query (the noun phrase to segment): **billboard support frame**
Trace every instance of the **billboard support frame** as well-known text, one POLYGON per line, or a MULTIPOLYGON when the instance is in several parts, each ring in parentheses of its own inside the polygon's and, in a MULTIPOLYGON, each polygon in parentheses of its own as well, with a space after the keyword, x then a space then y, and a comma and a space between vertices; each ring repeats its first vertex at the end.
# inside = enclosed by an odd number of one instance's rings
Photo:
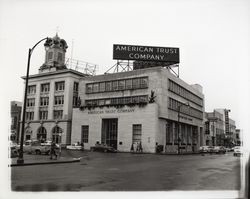
MULTIPOLYGON (((133 69, 133 61, 129 60, 123 61, 125 60, 117 60, 116 64, 115 64, 104 73, 105 74, 115 73, 122 72, 132 71, 133 69), (113 72, 109 72, 112 70, 113 68, 113 72)), ((162 66, 160 67, 165 67, 171 71, 175 76, 179 78, 179 64, 172 64, 174 65, 162 66), (177 68, 177 71, 176 71, 172 68, 177 68)))

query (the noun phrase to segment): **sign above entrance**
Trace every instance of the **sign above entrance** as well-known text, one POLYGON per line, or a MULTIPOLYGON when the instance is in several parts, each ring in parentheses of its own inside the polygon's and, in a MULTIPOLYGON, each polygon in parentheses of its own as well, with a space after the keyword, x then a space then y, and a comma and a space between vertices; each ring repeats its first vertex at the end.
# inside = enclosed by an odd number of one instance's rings
POLYGON ((120 113, 128 113, 133 112, 136 110, 134 109, 113 109, 109 110, 94 110, 88 111, 88 114, 105 114, 120 113))
POLYGON ((179 48, 165 47, 160 47, 144 46, 128 45, 114 44, 113 47, 113 59, 120 60, 136 60, 143 61, 166 62, 179 63, 179 48))

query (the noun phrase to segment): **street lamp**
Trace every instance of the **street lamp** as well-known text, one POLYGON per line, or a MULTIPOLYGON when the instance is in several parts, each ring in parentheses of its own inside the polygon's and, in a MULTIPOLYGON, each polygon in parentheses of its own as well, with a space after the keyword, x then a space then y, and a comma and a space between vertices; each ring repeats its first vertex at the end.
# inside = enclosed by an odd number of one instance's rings
POLYGON ((180 154, 180 147, 181 143, 180 132, 180 111, 181 107, 185 105, 186 106, 190 107, 189 102, 185 103, 187 104, 182 104, 178 105, 178 154, 180 154))
POLYGON ((23 149, 24 133, 25 122, 26 106, 27 94, 28 86, 29 74, 30 62, 31 56, 35 47, 41 42, 48 39, 48 37, 46 37, 37 42, 33 47, 34 48, 29 49, 28 56, 27 72, 26 76, 25 91, 24 97, 23 112, 22 118, 21 135, 20 146, 19 155, 17 160, 17 164, 22 164, 24 163, 23 154, 23 149))

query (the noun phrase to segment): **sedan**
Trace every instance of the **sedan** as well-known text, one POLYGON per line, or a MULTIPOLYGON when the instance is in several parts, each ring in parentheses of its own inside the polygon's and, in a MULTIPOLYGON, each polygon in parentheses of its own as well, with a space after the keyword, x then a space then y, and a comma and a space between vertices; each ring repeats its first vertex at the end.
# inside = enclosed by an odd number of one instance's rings
POLYGON ((234 154, 232 155, 237 156, 239 155, 239 156, 243 155, 243 151, 242 147, 238 146, 239 147, 235 147, 234 150, 234 154))
POLYGON ((65 147, 67 148, 65 149, 74 150, 84 150, 84 147, 78 143, 74 143, 65 147))
POLYGON ((118 151, 114 148, 110 146, 103 144, 97 144, 89 149, 92 151, 105 152, 109 152, 114 153, 118 151))

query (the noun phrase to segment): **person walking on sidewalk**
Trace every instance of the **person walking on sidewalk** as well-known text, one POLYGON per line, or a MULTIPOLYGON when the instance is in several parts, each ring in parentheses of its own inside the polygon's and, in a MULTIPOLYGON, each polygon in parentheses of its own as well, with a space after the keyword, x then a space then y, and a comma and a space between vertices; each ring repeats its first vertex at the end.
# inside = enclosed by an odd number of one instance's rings
POLYGON ((54 155, 56 160, 57 159, 56 146, 55 142, 53 141, 52 140, 51 146, 50 155, 50 159, 54 159, 53 158, 54 155))

